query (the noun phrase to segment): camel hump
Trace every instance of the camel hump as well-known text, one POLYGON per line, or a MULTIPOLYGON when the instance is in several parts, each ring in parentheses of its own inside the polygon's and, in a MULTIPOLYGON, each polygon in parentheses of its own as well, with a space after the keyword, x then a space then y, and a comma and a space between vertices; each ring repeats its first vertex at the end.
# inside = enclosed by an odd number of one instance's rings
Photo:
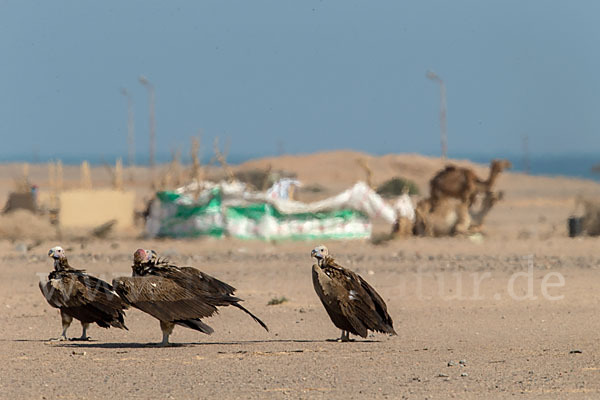
POLYGON ((450 164, 447 164, 444 169, 437 172, 435 176, 430 180, 430 184, 435 184, 433 183, 441 179, 446 179, 446 175, 449 173, 453 173, 458 170, 458 167, 454 165, 450 164))

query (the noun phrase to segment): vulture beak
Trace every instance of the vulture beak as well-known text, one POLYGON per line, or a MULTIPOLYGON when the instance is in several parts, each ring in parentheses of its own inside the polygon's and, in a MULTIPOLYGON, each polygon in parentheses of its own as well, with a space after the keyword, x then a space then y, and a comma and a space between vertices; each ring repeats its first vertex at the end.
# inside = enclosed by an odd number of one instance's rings
POLYGON ((56 253, 56 249, 54 248, 53 248, 49 250, 48 255, 50 257, 55 260, 61 259, 60 258, 59 254, 56 253))
POLYGON ((318 259, 322 258, 322 256, 318 250, 317 249, 313 249, 311 252, 311 257, 317 258, 318 259))

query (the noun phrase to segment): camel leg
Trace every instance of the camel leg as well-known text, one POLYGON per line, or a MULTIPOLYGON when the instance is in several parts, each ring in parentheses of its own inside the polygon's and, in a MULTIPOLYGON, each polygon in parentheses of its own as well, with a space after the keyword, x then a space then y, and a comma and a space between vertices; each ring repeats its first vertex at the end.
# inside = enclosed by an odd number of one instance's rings
POLYGON ((434 235, 433 224, 431 219, 429 217, 430 214, 427 216, 422 215, 421 217, 420 236, 431 237, 435 236, 434 235))
POLYGON ((479 225, 475 225, 470 227, 469 229, 469 233, 473 234, 481 232, 483 227, 482 226, 480 223, 479 225))
POLYGON ((433 223, 432 225, 431 221, 426 220, 425 227, 425 236, 429 237, 433 237, 435 236, 433 228, 433 223))
POLYGON ((423 225, 417 213, 412 229, 412 234, 415 236, 421 236, 423 231, 423 225))
POLYGON ((469 190, 462 193, 461 199, 462 203, 469 205, 470 205, 471 201, 471 199, 474 194, 473 192, 469 190))
POLYGON ((415 211, 415 219, 413 227, 413 234, 417 236, 433 236, 433 230, 429 221, 426 215, 426 212, 417 207, 415 211))
POLYGON ((471 219, 469 215, 469 212, 467 203, 462 203, 458 208, 458 220, 454 228, 454 232, 460 234, 467 234, 468 230, 471 223, 471 219))
POLYGON ((475 192, 471 194, 469 198, 468 205, 470 207, 475 203, 477 196, 478 192, 475 192))

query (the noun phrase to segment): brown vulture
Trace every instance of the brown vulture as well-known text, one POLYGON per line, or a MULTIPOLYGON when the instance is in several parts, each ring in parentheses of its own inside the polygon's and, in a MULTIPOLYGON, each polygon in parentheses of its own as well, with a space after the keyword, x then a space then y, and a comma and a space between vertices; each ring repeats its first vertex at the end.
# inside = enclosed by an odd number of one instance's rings
POLYGON ((349 333, 366 338, 368 330, 396 335, 392 319, 387 312, 386 304, 379 294, 359 275, 337 264, 325 246, 321 245, 311 251, 311 256, 317 259, 317 263, 312 268, 312 279, 315 290, 334 325, 342 331, 340 340, 344 342, 349 341, 349 333))
POLYGON ((126 302, 158 319, 163 334, 163 338, 160 344, 164 346, 169 344, 169 336, 176 325, 187 327, 208 334, 212 333, 213 329, 201 320, 218 312, 217 307, 231 305, 240 309, 249 315, 268 332, 268 327, 257 317, 238 303, 243 300, 234 296, 235 288, 219 280, 192 267, 179 267, 159 258, 154 250, 138 249, 134 254, 134 262, 132 268, 132 277, 121 277, 113 280, 113 284, 117 292, 126 302))
POLYGON ((48 256, 54 259, 54 270, 48 276, 46 280, 40 280, 39 285, 43 295, 51 306, 60 309, 63 330, 59 340, 67 340, 66 332, 74 318, 80 321, 83 329, 81 337, 73 340, 89 340, 86 334, 87 329, 91 323, 95 323, 102 327, 107 328, 111 326, 123 329, 127 329, 124 323, 124 310, 127 306, 109 283, 88 274, 83 270, 72 268, 69 264, 64 251, 61 247, 57 246, 49 250, 48 256))

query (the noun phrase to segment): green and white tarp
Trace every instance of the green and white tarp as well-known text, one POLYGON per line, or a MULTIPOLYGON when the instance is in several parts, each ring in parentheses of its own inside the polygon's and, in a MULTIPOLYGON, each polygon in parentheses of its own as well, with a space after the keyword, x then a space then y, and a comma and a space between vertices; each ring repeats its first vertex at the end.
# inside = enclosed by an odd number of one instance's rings
POLYGON ((392 222, 395 220, 395 211, 364 183, 360 182, 350 189, 332 198, 309 204, 288 200, 271 198, 262 193, 251 192, 241 183, 227 183, 213 184, 205 182, 199 184, 193 184, 175 191, 158 192, 150 208, 150 213, 146 223, 146 234, 151 237, 192 237, 205 236, 222 237, 226 236, 247 239, 279 240, 338 239, 352 239, 369 238, 372 230, 371 217, 380 216, 392 222))
POLYGON ((196 201, 186 195, 168 191, 158 192, 150 208, 150 214, 146 222, 146 233, 151 237, 194 237, 206 235, 220 237, 225 234, 225 220, 222 210, 222 202, 219 188, 215 188, 196 201))

